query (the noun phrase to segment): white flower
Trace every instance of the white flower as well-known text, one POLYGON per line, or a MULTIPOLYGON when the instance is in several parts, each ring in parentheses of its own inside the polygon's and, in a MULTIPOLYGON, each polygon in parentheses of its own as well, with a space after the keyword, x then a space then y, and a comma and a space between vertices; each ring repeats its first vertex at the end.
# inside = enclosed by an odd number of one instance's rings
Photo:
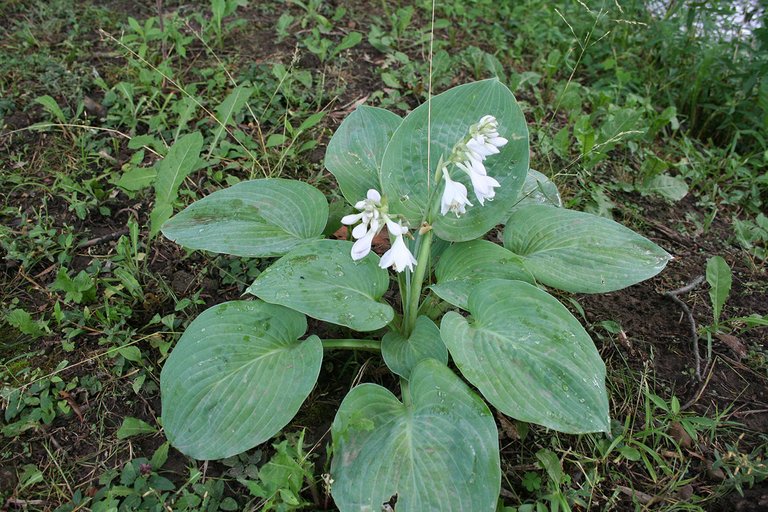
POLYGON ((445 187, 441 201, 441 214, 446 215, 448 211, 454 212, 458 216, 466 212, 465 205, 473 206, 467 199, 467 190, 464 185, 451 179, 445 167, 443 167, 443 176, 445 180, 445 187))
MULTIPOLYGON (((468 140, 460 141, 454 148, 451 160, 455 165, 466 173, 470 177, 475 195, 482 206, 485 200, 492 200, 495 195, 495 188, 500 187, 499 181, 487 175, 487 171, 483 162, 488 157, 500 153, 499 148, 507 144, 508 140, 500 136, 498 132, 498 122, 494 116, 485 115, 475 124, 470 127, 468 140)), ((464 211, 463 204, 457 205, 456 209, 450 208, 451 202, 446 198, 449 186, 449 180, 446 180, 446 189, 441 206, 443 214, 450 209, 457 213, 464 211)), ((466 193, 463 199, 466 200, 466 193)))
POLYGON ((351 250, 351 258, 356 261, 362 259, 370 253, 373 240, 382 230, 386 224, 390 234, 396 237, 394 244, 384 255, 380 261, 380 267, 385 268, 392 266, 400 273, 407 267, 411 269, 416 262, 402 239, 403 235, 408 233, 408 228, 393 220, 387 213, 386 205, 382 205, 382 198, 378 191, 370 189, 365 200, 358 201, 354 206, 361 212, 344 216, 341 223, 350 226, 360 221, 352 230, 352 237, 356 240, 351 250))
POLYGON ((482 176, 486 176, 487 172, 482 162, 478 160, 470 159, 464 162, 457 162, 456 165, 468 175, 477 174, 482 176))
POLYGON ((473 172, 469 172, 469 176, 471 180, 475 195, 482 206, 485 200, 491 200, 495 197, 495 192, 494 188, 500 187, 499 182, 492 177, 473 172))
POLYGON ((494 116, 490 115, 487 115, 482 117, 478 123, 478 127, 482 130, 485 127, 490 126, 495 131, 498 127, 498 122, 494 116))
POLYGON ((355 204, 355 208, 359 210, 369 210, 373 208, 377 208, 381 206, 381 196, 377 190, 373 189, 369 189, 367 193, 367 199, 359 201, 355 204))
POLYGON ((501 147, 508 143, 508 141, 506 138, 500 137, 496 132, 495 136, 486 137, 486 143, 491 144, 496 147, 501 147))
POLYGON ((374 202, 378 205, 380 205, 381 200, 381 196, 379 192, 377 190, 373 189, 369 189, 367 193, 367 200, 374 202))
MULTIPOLYGON (((404 271, 406 267, 413 272, 413 265, 417 264, 416 260, 413 256, 405 243, 402 234, 397 234, 394 242, 391 247, 381 258, 379 266, 384 269, 393 267, 395 271, 400 272, 404 271)), ((406 232, 408 228, 403 228, 406 232)))
POLYGON ((406 234, 408 232, 408 228, 404 226, 398 222, 397 223, 392 220, 388 217, 386 219, 386 225, 390 234, 397 236, 406 234))
POLYGON ((470 136, 481 135, 486 140, 499 139, 494 145, 498 147, 502 146, 507 143, 506 139, 500 137, 498 131, 498 122, 494 116, 486 115, 481 118, 479 122, 470 128, 470 136))
POLYGON ((382 211, 381 196, 379 192, 374 189, 370 189, 367 193, 367 198, 356 203, 354 207, 361 211, 360 213, 347 215, 341 219, 341 223, 347 225, 352 225, 358 222, 361 222, 352 229, 352 237, 357 240, 353 246, 351 253, 353 260, 358 260, 363 258, 370 252, 373 239, 382 229, 388 217, 382 211))
POLYGON ((468 141, 466 145, 468 150, 476 155, 481 159, 483 159, 490 155, 497 154, 501 151, 496 146, 490 143, 482 135, 477 135, 468 141))
POLYGON ((342 217, 341 222, 342 224, 346 225, 350 225, 354 224, 364 218, 365 213, 359 213, 357 214, 352 214, 342 217))
MULTIPOLYGON (((373 239, 381 230, 384 225, 379 225, 378 219, 373 219, 370 226, 364 234, 357 239, 352 248, 351 253, 352 259, 356 261, 363 258, 370 252, 373 239)), ((354 228, 356 229, 364 225, 362 224, 354 228)), ((354 235, 354 230, 353 231, 353 237, 354 235)))
POLYGON ((352 231, 352 237, 357 240, 363 238, 368 234, 369 230, 369 220, 364 218, 363 222, 354 227, 352 231))
POLYGON ((500 136, 498 132, 498 122, 495 117, 488 115, 482 117, 478 123, 470 127, 470 134, 471 140, 467 142, 467 146, 474 151, 480 151, 483 157, 498 153, 498 149, 508 143, 508 140, 500 136))

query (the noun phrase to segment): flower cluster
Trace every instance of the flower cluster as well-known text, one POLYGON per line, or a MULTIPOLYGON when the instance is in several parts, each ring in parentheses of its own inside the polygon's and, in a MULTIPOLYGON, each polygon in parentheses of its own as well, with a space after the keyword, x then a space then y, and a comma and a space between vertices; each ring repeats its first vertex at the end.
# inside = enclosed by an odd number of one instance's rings
POLYGON ((380 259, 379 266, 385 269, 391 266, 398 272, 404 271, 406 267, 412 271, 417 262, 403 240, 403 235, 408 234, 408 228, 395 221, 388 215, 386 205, 383 205, 380 193, 374 189, 369 189, 365 200, 358 201, 354 206, 360 213, 347 215, 342 218, 341 222, 345 225, 352 225, 361 222, 352 229, 352 237, 356 239, 351 252, 352 260, 359 260, 366 256, 371 250, 371 245, 375 236, 380 233, 385 225, 391 235, 396 237, 390 249, 380 259))
MULTIPOLYGON (((498 134, 498 121, 492 115, 486 115, 481 118, 479 122, 470 127, 468 138, 457 143, 453 150, 449 163, 453 163, 469 176, 477 200, 483 205, 485 200, 492 200, 495 195, 495 188, 500 186, 499 182, 488 175, 483 162, 489 156, 500 153, 499 149, 509 141, 498 134)), ((458 215, 465 213, 465 206, 472 206, 467 197, 467 190, 464 185, 452 180, 447 172, 447 164, 441 169, 445 180, 445 188, 441 201, 441 213, 445 216, 449 210, 458 215)))

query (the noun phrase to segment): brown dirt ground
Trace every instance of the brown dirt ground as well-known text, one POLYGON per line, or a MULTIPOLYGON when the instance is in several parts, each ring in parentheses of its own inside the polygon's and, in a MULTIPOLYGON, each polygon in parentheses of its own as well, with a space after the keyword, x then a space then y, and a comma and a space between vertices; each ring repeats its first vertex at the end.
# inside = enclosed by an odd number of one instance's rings
MULTIPOLYGON (((768 287, 765 266, 750 260, 730 242, 733 230, 720 216, 706 233, 698 233, 685 214, 698 212, 695 200, 690 196, 676 205, 631 194, 616 199, 635 206, 627 209, 627 219, 639 230, 676 257, 662 274, 646 282, 612 294, 576 297, 585 309, 589 324, 611 319, 621 325, 624 335, 598 345, 611 373, 611 361, 626 360, 637 373, 650 369, 659 388, 656 393, 668 397, 674 394, 698 414, 711 416, 714 412, 728 410, 723 419, 741 422, 750 429, 744 443, 756 443, 758 433, 768 434, 767 376, 749 365, 750 359, 716 338, 711 363, 702 369, 705 379, 701 384, 694 379, 690 328, 679 307, 663 295, 705 273, 707 257, 721 254, 733 269, 734 285, 723 315, 724 319, 756 313, 768 315, 768 287)), ((65 380, 76 375, 97 374, 106 384, 99 396, 75 395, 84 419, 73 416, 57 418, 49 428, 31 432, 11 444, 19 453, 0 473, 0 487, 12 488, 12 468, 30 462, 51 464, 43 444, 59 445, 61 456, 80 462, 81 471, 72 484, 93 493, 99 473, 138 455, 148 456, 163 440, 155 436, 104 452, 101 439, 113 436, 125 416, 135 416, 153 424, 160 413, 159 396, 126 400, 131 393, 129 380, 115 377, 101 364, 87 359, 100 349, 94 336, 86 336, 74 354, 62 354, 56 337, 45 339, 42 356, 56 362, 63 357, 82 364, 61 374, 65 380)), ((307 441, 319 444, 318 473, 324 465, 323 445, 329 442, 328 430, 338 404, 353 382, 361 378, 396 389, 396 382, 376 358, 329 355, 324 363, 319 385, 287 430, 308 429, 307 441)), ((236 286, 222 288, 215 278, 200 273, 206 259, 199 253, 188 257, 175 245, 159 238, 150 248, 150 268, 182 298, 201 288, 207 306, 240 296, 236 286)), ((120 193, 106 202, 116 215, 90 217, 86 223, 76 218, 63 202, 49 197, 48 210, 60 227, 71 226, 72 231, 95 238, 121 229, 130 215, 144 223, 151 205, 149 196, 132 200, 120 193)), ((331 109, 325 139, 355 102, 382 87, 374 73, 381 56, 366 44, 360 45, 348 68, 337 70, 336 79, 346 82, 346 90, 331 109)), ((291 41, 275 46, 272 28, 276 20, 253 8, 241 12, 253 22, 230 37, 238 43, 239 53, 251 62, 289 59, 294 47, 291 41)), ((22 301, 42 311, 51 307, 51 298, 45 289, 56 276, 47 266, 22 270, 7 261, 0 267, 5 290, 23 290, 22 301)), ((172 312, 174 304, 149 281, 146 301, 128 322, 139 329, 154 315, 172 312)), ((734 493, 714 509, 718 510, 768 510, 768 488, 764 485, 748 490, 743 499, 734 493)), ((520 468, 520 445, 500 418, 504 462, 510 482, 519 481, 525 468, 520 468)), ((711 311, 705 285, 679 297, 689 306, 698 325, 711 324, 711 311)), ((750 354, 768 353, 768 334, 765 329, 755 329, 738 335, 738 341, 750 354)), ((73 269, 85 268, 91 259, 113 252, 114 240, 78 252, 73 269)), ((31 209, 40 202, 35 192, 16 190, 7 197, 8 204, 31 209)), ((32 108, 5 119, 9 130, 37 122, 40 110, 32 108)), ((12 140, 11 144, 45 147, 48 135, 28 132, 12 140)), ((139 18, 150 14, 145 6, 135 8, 136 2, 112 1, 109 5, 139 18)), ((188 460, 174 451, 167 467, 182 477, 188 460)), ((690 449, 690 457, 706 459, 712 450, 703 439, 690 449)), ((701 478, 693 486, 712 486, 718 482, 701 478)), ((208 474, 222 473, 222 467, 212 463, 208 474)), ((705 355, 706 340, 700 341, 700 352, 705 355)), ((308 58, 303 67, 320 64, 308 58)), ((696 470, 706 471, 702 462, 696 470)))

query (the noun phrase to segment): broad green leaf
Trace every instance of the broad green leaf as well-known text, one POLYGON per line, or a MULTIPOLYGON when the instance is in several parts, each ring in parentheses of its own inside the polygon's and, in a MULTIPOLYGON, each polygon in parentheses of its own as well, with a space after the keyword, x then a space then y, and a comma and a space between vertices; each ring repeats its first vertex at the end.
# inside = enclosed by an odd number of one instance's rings
POLYGON ((315 126, 324 118, 325 112, 321 111, 310 115, 304 120, 296 130, 295 135, 298 135, 315 126))
POLYGON ((118 430, 117 435, 117 439, 125 439, 133 436, 158 432, 157 429, 140 419, 132 417, 126 417, 118 430))
POLYGON ((152 185, 157 175, 157 170, 153 167, 141 168, 143 167, 134 167, 123 173, 116 184, 121 188, 129 192, 136 192, 152 185))
POLYGON ((455 363, 467 380, 477 387, 486 399, 503 413, 520 420, 539 424, 565 433, 605 432, 609 430, 608 403, 605 385, 605 366, 591 339, 578 321, 552 296, 532 285, 519 281, 490 280, 477 285, 469 297, 468 307, 472 316, 470 320, 454 312, 446 313, 441 324, 441 335, 455 363))
POLYGON ((200 161, 199 155, 203 142, 203 138, 199 131, 186 135, 178 140, 169 150, 166 156, 156 164, 157 174, 155 181, 156 202, 151 215, 151 235, 156 234, 162 225, 172 214, 172 205, 178 196, 178 190, 184 179, 193 171, 197 169, 200 161))
POLYGON ((713 315, 714 323, 718 324, 723 307, 729 295, 732 283, 732 277, 731 270, 726 261, 720 256, 713 256, 708 259, 706 270, 706 278, 707 282, 710 286, 709 294, 713 310, 713 315))
POLYGON ((233 301, 220 304, 206 310, 191 323, 171 353, 161 372, 162 419, 166 435, 173 446, 188 456, 204 460, 225 458, 242 452, 266 441, 277 433, 290 421, 315 385, 322 362, 322 344, 316 335, 300 341, 307 327, 304 315, 279 306, 256 301, 233 301))
POLYGON ((446 365, 448 361, 448 352, 442 341, 438 327, 428 318, 424 316, 419 316, 416 321, 415 328, 408 339, 399 333, 392 331, 386 334, 382 340, 381 351, 383 359, 389 368, 396 374, 408 379, 412 370, 422 361, 426 359, 435 359, 446 365))
POLYGON ((55 280, 50 286, 52 290, 65 292, 64 302, 72 301, 78 304, 93 302, 96 298, 96 284, 92 276, 82 269, 74 278, 69 277, 68 273, 64 267, 60 267, 55 280))
POLYGON ((22 471, 18 478, 19 478, 17 491, 21 492, 28 487, 45 480, 45 475, 33 464, 26 464, 21 467, 22 471))
POLYGON ((48 95, 43 95, 43 96, 36 98, 35 102, 43 106, 49 113, 53 114, 57 121, 61 123, 66 123, 66 117, 64 113, 59 106, 55 99, 48 95))
MULTIPOLYGON (((166 478, 158 475, 150 475, 147 479, 147 486, 157 492, 158 491, 162 492, 165 491, 172 491, 176 488, 173 482, 166 478)), ((220 507, 222 511, 225 509, 220 507)), ((131 494, 130 490, 128 495, 131 494)), ((114 492, 114 487, 112 489, 114 492)))
POLYGON ((540 172, 529 168, 524 184, 514 208, 519 208, 531 204, 541 204, 562 207, 562 200, 556 186, 547 176, 540 172))
POLYGON ((128 149, 135 149, 150 148, 158 153, 165 154, 168 148, 163 141, 151 135, 146 134, 144 135, 136 135, 131 138, 128 143, 128 149))
POLYGON ((168 453, 170 444, 166 442, 157 448, 153 454, 151 459, 150 464, 153 470, 157 471, 161 469, 166 462, 168 458, 168 453))
POLYGON ((350 207, 343 198, 337 198, 332 200, 329 206, 329 214, 327 222, 323 232, 324 237, 334 237, 334 235, 342 226, 341 219, 352 211, 350 207))
POLYGON ((283 305, 317 319, 349 327, 358 331, 372 331, 385 326, 393 319, 394 311, 388 304, 379 302, 389 286, 389 277, 387 271, 378 267, 379 257, 372 253, 358 261, 353 261, 350 254, 352 242, 336 240, 318 240, 303 244, 281 258, 259 275, 247 291, 267 302, 283 305))
POLYGON ((215 192, 191 205, 163 225, 163 234, 168 238, 188 248, 249 257, 263 257, 280 256, 308 240, 318 238, 322 233, 328 217, 328 204, 322 193, 310 185, 295 180, 275 179, 258 179, 239 183, 229 188, 215 192))
POLYGON ((684 198, 688 193, 689 189, 684 179, 678 176, 671 176, 667 174, 660 174, 650 178, 642 183, 640 190, 643 194, 657 194, 672 201, 678 201, 684 198))
POLYGON ((43 320, 35 321, 30 314, 30 313, 22 309, 13 309, 4 314, 3 320, 21 332, 35 338, 43 336, 47 332, 51 332, 47 327, 47 321, 43 320))
POLYGON ((140 349, 135 346, 126 346, 118 348, 117 353, 126 359, 132 361, 137 362, 141 362, 142 358, 142 354, 140 349))
POLYGON ((331 469, 333 480, 332 495, 341 512, 377 511, 393 497, 397 496, 397 512, 453 511, 493 512, 496 508, 500 484, 498 436, 493 416, 483 401, 443 364, 434 360, 425 360, 413 370, 409 384, 411 403, 405 406, 389 390, 374 384, 363 384, 354 388, 343 401, 332 426, 334 453, 331 469))
POLYGON ((465 241, 475 239, 503 221, 517 199, 528 169, 529 153, 527 128, 523 114, 509 89, 495 78, 456 87, 432 98, 431 102, 421 105, 409 114, 392 136, 381 163, 380 177, 384 196, 388 199, 390 211, 404 216, 412 226, 418 226, 425 217, 430 199, 439 202, 444 186, 442 181, 435 181, 438 162, 449 157, 455 144, 468 136, 470 127, 486 115, 494 115, 499 123, 499 134, 509 140, 499 154, 489 156, 484 162, 487 173, 500 183, 495 199, 481 206, 474 195, 469 178, 452 164, 449 168, 452 180, 461 182, 468 188, 470 201, 474 204, 459 218, 452 214, 444 216, 438 214, 431 220, 436 234, 441 238, 451 241, 465 241), (431 114, 431 143, 428 143, 428 118, 431 114))
POLYGON ((203 138, 200 132, 193 132, 179 139, 169 150, 165 157, 156 164, 157 174, 155 185, 156 197, 157 202, 172 203, 178 196, 178 189, 187 175, 196 169, 200 161, 199 155, 203 142, 203 138))
POLYGON ((160 228, 173 214, 173 207, 170 203, 160 202, 156 202, 150 213, 151 234, 154 236, 160 228))
POLYGON ((332 58, 336 55, 343 51, 351 48, 357 45, 361 42, 362 38, 362 34, 359 32, 350 32, 343 38, 339 45, 334 48, 331 53, 330 57, 332 58))
POLYGON ((372 188, 380 190, 379 175, 379 167, 386 147, 393 133, 402 121, 399 116, 383 109, 365 106, 360 106, 345 119, 329 141, 325 158, 325 166, 335 177, 344 196, 351 205, 366 197, 367 190, 372 188))
POLYGON ((253 92, 253 88, 243 85, 235 88, 216 109, 216 118, 218 126, 214 134, 214 138, 210 145, 207 157, 210 157, 217 145, 219 140, 232 120, 233 116, 241 112, 253 92))
POLYGON ((534 279, 530 272, 525 269, 521 257, 494 243, 484 240, 475 240, 469 242, 457 243, 448 248, 438 261, 435 273, 437 281, 430 289, 442 299, 451 304, 466 310, 469 295, 476 285, 485 280, 494 278, 512 280, 519 280, 533 283, 534 279))
POLYGON ((514 211, 507 223, 504 233, 504 246, 524 258, 524 266, 533 273, 536 279, 545 285, 576 293, 602 293, 621 289, 655 276, 665 267, 671 256, 648 239, 611 220, 586 213, 543 205, 529 205, 514 211))
POLYGON ((540 449, 536 454, 536 458, 538 459, 540 464, 554 484, 558 487, 561 485, 565 476, 560 459, 556 453, 548 449, 540 449))
POLYGON ((285 134, 279 133, 270 134, 265 144, 265 148, 269 148, 281 145, 287 142, 289 138, 285 134))

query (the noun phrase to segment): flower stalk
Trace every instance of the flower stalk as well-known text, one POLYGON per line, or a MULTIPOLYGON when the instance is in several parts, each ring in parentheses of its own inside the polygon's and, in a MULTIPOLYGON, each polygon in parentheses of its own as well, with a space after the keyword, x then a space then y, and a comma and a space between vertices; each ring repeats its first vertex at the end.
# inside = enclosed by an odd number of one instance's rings
POLYGON ((433 231, 429 230, 420 236, 417 259, 422 263, 416 265, 411 281, 409 293, 404 308, 403 333, 407 338, 414 329, 420 304, 420 298, 423 284, 429 265, 433 231))

